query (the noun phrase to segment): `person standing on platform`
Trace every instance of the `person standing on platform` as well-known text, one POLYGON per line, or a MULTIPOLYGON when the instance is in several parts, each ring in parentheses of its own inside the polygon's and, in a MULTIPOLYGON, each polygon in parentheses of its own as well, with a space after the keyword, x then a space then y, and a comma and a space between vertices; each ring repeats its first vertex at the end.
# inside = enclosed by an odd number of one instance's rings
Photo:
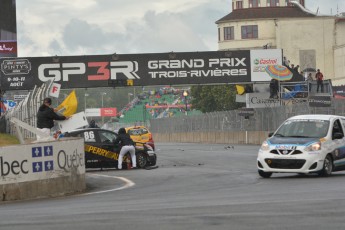
POLYGON ((319 87, 321 90, 322 93, 323 91, 323 77, 324 79, 322 72, 321 74, 320 69, 317 69, 317 73, 316 73, 315 77, 317 81, 317 92, 319 92, 319 87))

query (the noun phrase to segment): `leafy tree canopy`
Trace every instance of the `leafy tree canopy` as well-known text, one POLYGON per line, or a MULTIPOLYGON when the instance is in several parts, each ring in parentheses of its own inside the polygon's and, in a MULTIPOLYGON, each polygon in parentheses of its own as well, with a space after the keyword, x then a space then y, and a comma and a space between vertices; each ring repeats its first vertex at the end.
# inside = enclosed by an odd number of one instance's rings
POLYGON ((201 111, 205 113, 205 112, 224 111, 233 110, 244 106, 244 103, 236 103, 236 90, 235 85, 207 85, 205 86, 192 86, 191 89, 192 102, 193 108, 201 111))

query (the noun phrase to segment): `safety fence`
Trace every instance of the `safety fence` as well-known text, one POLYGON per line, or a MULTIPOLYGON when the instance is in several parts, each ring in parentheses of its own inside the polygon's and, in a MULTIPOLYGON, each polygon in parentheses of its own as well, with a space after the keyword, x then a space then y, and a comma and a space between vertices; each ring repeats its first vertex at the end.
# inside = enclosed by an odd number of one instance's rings
POLYGON ((331 107, 310 107, 308 103, 297 103, 295 104, 291 103, 284 106, 265 108, 257 108, 253 109, 251 114, 244 115, 242 110, 225 111, 208 113, 192 116, 185 116, 150 120, 150 128, 151 132, 159 134, 168 133, 204 132, 223 131, 274 131, 283 121, 292 116, 307 114, 322 114, 345 115, 345 105, 344 100, 338 99, 332 99, 331 107))
MULTIPOLYGON (((326 114, 345 115, 345 105, 344 100, 333 98, 329 107, 311 107, 308 102, 299 99, 287 100, 280 106, 276 107, 256 108, 249 110, 252 113, 246 114, 249 111, 238 110, 217 112, 191 115, 192 111, 187 111, 188 116, 184 115, 178 116, 140 121, 133 122, 132 125, 143 125, 147 126, 154 135, 165 134, 205 132, 246 132, 250 131, 257 132, 267 132, 275 130, 282 122, 291 116, 305 114, 326 114)), ((12 116, 36 128, 36 113, 44 98, 48 96, 49 91, 52 81, 48 81, 41 86, 37 87, 30 91, 27 97, 23 100, 13 109, 8 111, 0 118, 0 132, 15 134, 16 131, 9 121, 12 116)), ((106 123, 103 128, 114 130, 131 125, 130 123, 114 122, 106 123)), ((24 138, 30 139, 35 138, 34 134, 26 130, 22 131, 24 138)))
MULTIPOLYGON (((33 90, 29 92, 25 99, 16 105, 13 109, 6 111, 4 115, 0 118, 0 132, 4 133, 8 133, 12 135, 16 135, 16 130, 13 126, 10 121, 11 118, 14 117, 32 126, 32 127, 36 127, 36 114, 45 97, 48 97, 50 87, 53 83, 53 81, 47 81, 39 87, 35 86, 33 90)), ((22 134, 25 139, 31 139, 35 138, 35 134, 32 133, 27 130, 21 130, 22 134)))

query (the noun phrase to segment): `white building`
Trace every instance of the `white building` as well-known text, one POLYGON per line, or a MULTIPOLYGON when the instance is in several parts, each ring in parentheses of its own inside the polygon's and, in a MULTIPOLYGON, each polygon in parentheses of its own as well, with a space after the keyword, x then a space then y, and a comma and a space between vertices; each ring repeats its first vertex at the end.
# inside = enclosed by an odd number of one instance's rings
POLYGON ((255 49, 272 48, 283 49, 284 56, 290 60, 290 64, 300 65, 300 72, 308 68, 319 69, 323 72, 325 79, 332 79, 333 85, 345 84, 345 17, 335 16, 318 15, 304 8, 305 4, 305 0, 294 1, 288 0, 232 0, 233 11, 216 22, 218 26, 218 44, 219 50, 255 49))

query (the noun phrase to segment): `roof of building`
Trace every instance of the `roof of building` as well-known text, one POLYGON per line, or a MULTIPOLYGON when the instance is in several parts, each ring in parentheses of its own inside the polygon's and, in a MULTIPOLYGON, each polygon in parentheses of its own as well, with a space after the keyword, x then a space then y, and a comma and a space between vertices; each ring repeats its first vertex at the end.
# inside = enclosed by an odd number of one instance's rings
POLYGON ((314 14, 312 14, 302 10, 298 7, 291 6, 287 7, 263 7, 253 8, 237 9, 233 11, 227 15, 217 21, 216 20, 216 24, 227 21, 231 21, 254 19, 260 19, 291 18, 295 18, 318 17, 314 14))

